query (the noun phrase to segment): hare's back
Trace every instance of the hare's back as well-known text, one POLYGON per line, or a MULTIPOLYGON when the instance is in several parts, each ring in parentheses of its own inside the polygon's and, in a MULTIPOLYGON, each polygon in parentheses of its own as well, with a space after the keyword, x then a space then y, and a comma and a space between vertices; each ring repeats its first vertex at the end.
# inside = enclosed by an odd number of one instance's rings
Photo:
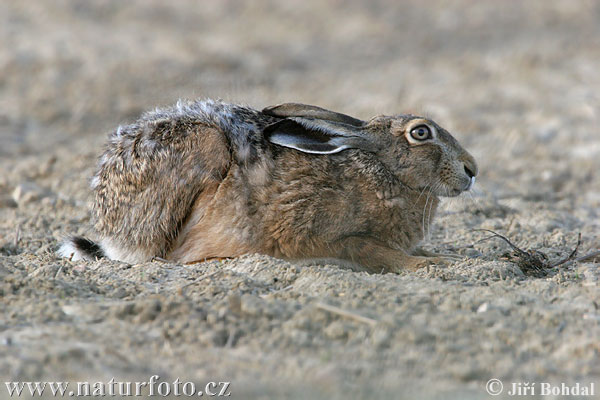
POLYGON ((168 110, 159 110, 144 117, 132 125, 120 127, 110 136, 107 150, 101 158, 98 171, 92 181, 95 198, 94 205, 95 227, 105 238, 110 238, 113 245, 122 249, 142 249, 150 256, 166 254, 177 236, 179 230, 189 213, 195 198, 201 193, 215 190, 226 175, 231 163, 233 154, 227 133, 213 120, 219 117, 204 118, 188 113, 177 113, 178 107, 168 110))

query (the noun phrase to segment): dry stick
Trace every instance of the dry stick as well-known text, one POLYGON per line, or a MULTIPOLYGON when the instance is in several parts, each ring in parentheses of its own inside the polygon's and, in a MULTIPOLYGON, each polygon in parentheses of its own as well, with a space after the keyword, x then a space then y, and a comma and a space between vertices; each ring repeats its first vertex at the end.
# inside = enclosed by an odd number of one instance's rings
POLYGON ((379 322, 376 320, 356 314, 342 309, 334 306, 323 303, 317 303, 314 305, 318 308, 329 312, 335 314, 367 324, 373 327, 379 322))
MULTIPOLYGON (((593 258, 600 255, 600 251, 596 251, 586 255, 576 258, 575 257, 581 243, 581 232, 578 235, 578 241, 576 246, 568 257, 555 263, 550 265, 551 268, 556 267, 562 265, 569 265, 573 262, 578 262, 593 258)), ((510 240, 503 236, 493 231, 485 229, 476 229, 473 231, 483 231, 492 233, 493 235, 489 237, 480 240, 475 243, 479 243, 494 237, 498 237, 502 239, 510 245, 513 249, 521 254, 527 254, 523 250, 515 246, 510 240)))
POLYGON ((573 263, 574 262, 579 262, 584 261, 600 256, 600 251, 596 251, 586 255, 578 257, 574 259, 565 261, 564 264, 558 264, 560 265, 567 266, 573 263))
POLYGON ((476 242, 477 243, 479 243, 490 239, 496 237, 498 237, 505 241, 508 244, 516 251, 520 254, 526 254, 526 252, 515 245, 507 238, 491 230, 485 229, 475 229, 472 231, 480 231, 492 233, 492 236, 488 237, 487 237, 476 242))
POLYGON ((600 256, 600 251, 596 251, 586 255, 578 257, 573 261, 583 261, 600 256))
POLYGON ((564 259, 554 263, 549 266, 553 267, 556 267, 566 263, 574 259, 577 252, 581 243, 581 233, 579 233, 578 236, 578 241, 575 248, 574 249, 569 256, 564 259))

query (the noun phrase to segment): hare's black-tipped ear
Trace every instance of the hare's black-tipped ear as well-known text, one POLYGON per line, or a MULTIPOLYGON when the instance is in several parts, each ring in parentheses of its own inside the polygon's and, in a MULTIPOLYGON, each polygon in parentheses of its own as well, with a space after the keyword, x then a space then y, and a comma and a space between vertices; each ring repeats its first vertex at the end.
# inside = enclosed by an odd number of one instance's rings
POLYGON ((359 149, 371 152, 376 152, 380 147, 367 135, 355 127, 341 123, 309 118, 296 118, 284 119, 268 126, 264 129, 263 133, 266 139, 273 143, 281 146, 295 149, 306 153, 319 154, 333 154, 350 148, 359 149))
POLYGON ((285 103, 283 104, 267 107, 262 110, 263 113, 271 116, 283 118, 296 117, 302 117, 326 120, 334 122, 338 122, 357 127, 363 126, 365 122, 347 115, 328 110, 315 106, 296 103, 285 103))

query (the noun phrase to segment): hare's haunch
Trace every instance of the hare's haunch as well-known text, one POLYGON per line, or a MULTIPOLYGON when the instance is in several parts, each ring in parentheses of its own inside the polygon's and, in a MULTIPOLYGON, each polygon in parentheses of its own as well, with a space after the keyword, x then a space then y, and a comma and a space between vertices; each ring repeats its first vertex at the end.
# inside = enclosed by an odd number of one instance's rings
POLYGON ((79 237, 67 240, 58 252, 63 256, 90 259, 101 256, 133 263, 147 261, 155 257, 181 262, 191 262, 220 257, 233 257, 248 253, 261 253, 287 259, 334 258, 351 261, 373 271, 394 271, 417 268, 439 260, 411 254, 434 216, 439 196, 455 196, 471 188, 477 174, 476 162, 448 132, 430 120, 412 115, 378 116, 366 121, 313 106, 290 103, 258 110, 211 100, 180 102, 175 107, 149 112, 131 125, 120 127, 112 133, 91 184, 94 195, 93 216, 100 239, 98 243, 79 237))

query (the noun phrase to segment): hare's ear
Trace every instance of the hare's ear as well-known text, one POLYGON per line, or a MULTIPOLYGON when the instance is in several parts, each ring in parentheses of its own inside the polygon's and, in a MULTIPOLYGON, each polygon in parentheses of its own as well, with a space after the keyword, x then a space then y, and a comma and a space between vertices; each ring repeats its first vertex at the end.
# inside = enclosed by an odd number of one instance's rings
POLYGON ((281 146, 295 149, 306 153, 319 154, 333 154, 350 148, 359 149, 371 152, 376 152, 380 147, 375 141, 359 129, 355 127, 341 123, 309 118, 295 118, 284 119, 266 127, 263 132, 266 139, 273 143, 281 146))
POLYGON ((315 106, 296 103, 285 103, 283 104, 267 107, 262 110, 263 113, 271 116, 283 118, 294 117, 302 117, 320 119, 336 122, 340 122, 349 125, 357 127, 363 126, 365 122, 347 115, 328 110, 315 106))

